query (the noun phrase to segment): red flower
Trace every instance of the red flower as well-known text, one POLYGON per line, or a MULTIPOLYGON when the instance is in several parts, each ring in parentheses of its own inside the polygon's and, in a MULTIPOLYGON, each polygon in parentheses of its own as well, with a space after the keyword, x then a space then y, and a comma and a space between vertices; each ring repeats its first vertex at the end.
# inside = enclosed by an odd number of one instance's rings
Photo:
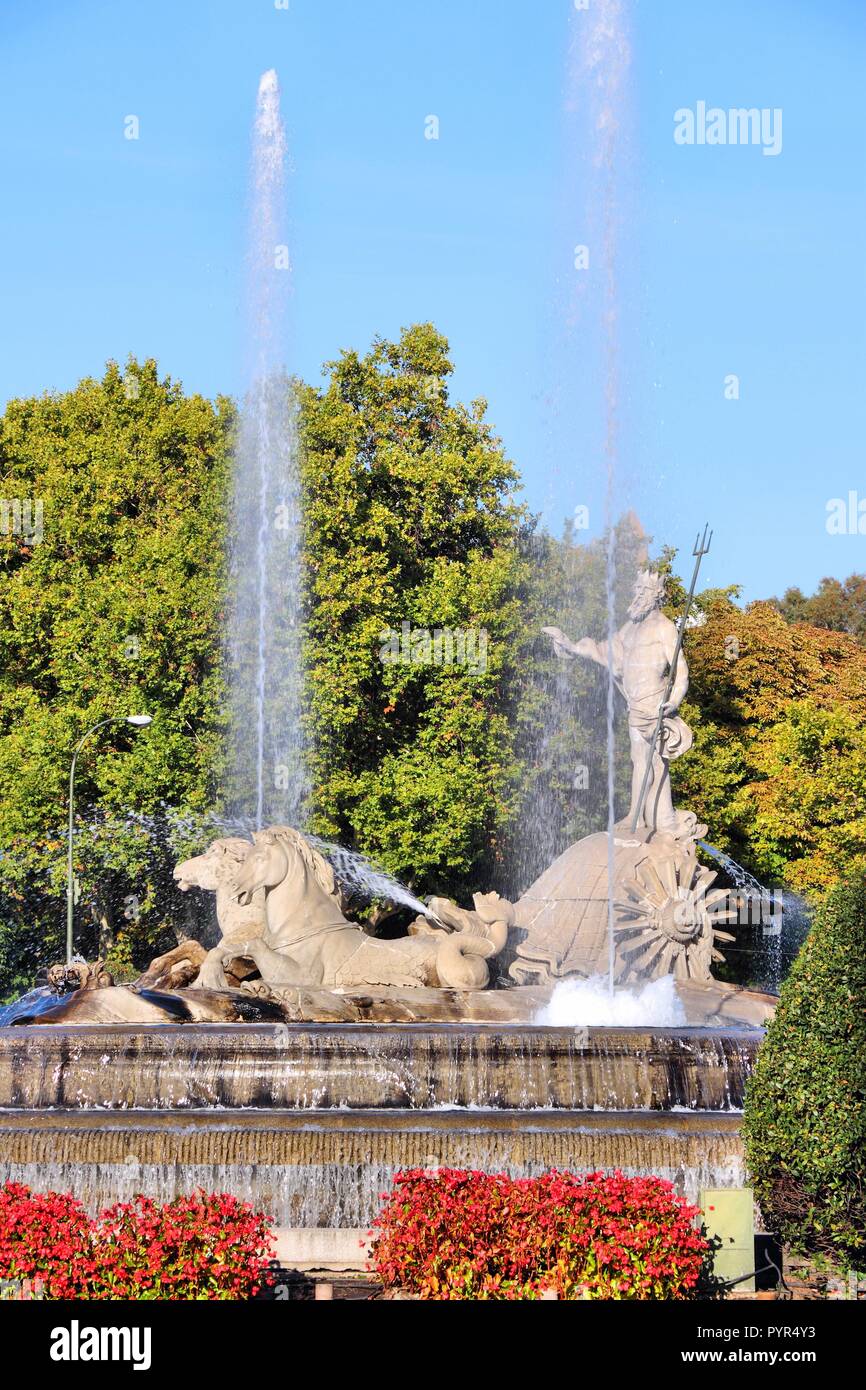
POLYGON ((0 1279, 40 1280, 44 1297, 84 1299, 155 1298, 202 1299, 251 1298, 274 1279, 270 1269, 273 1239, 267 1218, 229 1194, 198 1193, 161 1205, 141 1195, 131 1203, 118 1203, 92 1222, 79 1202, 68 1194, 34 1194, 20 1184, 8 1183, 0 1187, 0 1279))
POLYGON ((554 1287, 562 1298, 681 1298, 690 1296, 708 1253, 708 1244, 692 1225, 697 1212, 674 1193, 672 1184, 653 1177, 626 1179, 621 1173, 577 1175, 552 1171, 530 1180, 470 1171, 445 1169, 432 1173, 416 1169, 396 1174, 394 1187, 374 1225, 373 1265, 384 1283, 413 1289, 425 1298, 448 1299, 537 1298, 544 1288, 554 1287))

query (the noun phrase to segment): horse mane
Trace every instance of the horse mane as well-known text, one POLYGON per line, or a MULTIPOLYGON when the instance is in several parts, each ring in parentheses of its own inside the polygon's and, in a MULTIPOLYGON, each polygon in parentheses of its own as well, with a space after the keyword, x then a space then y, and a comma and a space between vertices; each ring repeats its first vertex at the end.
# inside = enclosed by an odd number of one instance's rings
POLYGON ((270 837, 285 849, 292 850, 300 856, 306 866, 312 873, 320 888, 340 907, 340 897, 333 868, 319 851, 313 847, 301 832, 289 826, 277 826, 258 833, 264 838, 270 837))

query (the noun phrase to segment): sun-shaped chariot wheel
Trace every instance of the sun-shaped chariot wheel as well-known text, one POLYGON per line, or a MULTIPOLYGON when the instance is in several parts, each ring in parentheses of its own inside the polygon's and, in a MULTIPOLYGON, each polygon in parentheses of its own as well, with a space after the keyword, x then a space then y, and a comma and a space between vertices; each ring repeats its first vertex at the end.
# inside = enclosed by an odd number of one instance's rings
POLYGON ((626 898, 614 902, 617 982, 630 983, 672 973, 676 979, 702 981, 711 979, 711 962, 725 960, 715 943, 734 940, 733 935, 720 929, 737 915, 726 888, 711 889, 717 873, 702 866, 693 855, 646 859, 637 864, 632 875, 620 881, 626 898))

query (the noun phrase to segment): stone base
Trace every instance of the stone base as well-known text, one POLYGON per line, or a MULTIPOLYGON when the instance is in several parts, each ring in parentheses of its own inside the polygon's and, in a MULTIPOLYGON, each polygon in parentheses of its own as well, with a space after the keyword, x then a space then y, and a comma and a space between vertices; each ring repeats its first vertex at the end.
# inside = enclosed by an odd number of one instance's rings
POLYGON ((359 1245, 397 1171, 404 1168, 469 1167, 530 1177, 553 1167, 580 1172, 619 1169, 628 1174, 655 1174, 669 1180, 693 1202, 701 1187, 743 1186, 744 1172, 738 1113, 667 1113, 477 1110, 418 1112, 396 1109, 385 1111, 236 1112, 233 1117, 205 1111, 183 1117, 171 1112, 0 1112, 0 1178, 24 1182, 39 1190, 74 1191, 93 1211, 141 1192, 164 1200, 202 1186, 210 1191, 229 1191, 267 1212, 276 1227, 285 1230, 280 1263, 295 1268, 363 1268, 365 1254, 359 1245))
MULTIPOLYGON (((174 1023, 188 1026, 279 1023, 296 1024, 382 1024, 415 1023, 532 1025, 550 998, 556 983, 467 991, 436 988, 372 988, 344 992, 321 989, 270 986, 252 980, 238 989, 215 991, 188 987, 162 991, 120 986, 80 991, 61 999, 46 1012, 40 999, 37 1009, 18 1015, 9 1028, 36 1026, 64 1030, 138 1024, 149 1029, 174 1023)), ((764 1026, 775 1010, 776 998, 713 981, 674 981, 690 1027, 764 1026)))
POLYGON ((368 1227, 276 1227, 274 1233, 276 1240, 275 1256, 281 1266, 287 1269, 313 1273, 360 1273, 366 1271, 371 1238, 368 1227))
POLYGON ((249 1120, 248 1111, 347 1109, 431 1111, 443 1108, 612 1110, 739 1110, 761 1033, 753 1029, 570 1028, 437 1023, 433 1024, 254 1025, 168 1024, 141 1030, 124 1025, 61 1027, 24 1026, 0 1030, 0 1107, 29 1111, 165 1110, 181 1116, 192 1110, 220 1110, 224 1122, 235 1127, 249 1120))
POLYGON ((344 1261, 355 1232, 370 1225, 398 1169, 462 1166, 529 1176, 553 1168, 583 1171, 620 1169, 628 1174, 658 1174, 694 1201, 700 1188, 743 1185, 739 1121, 746 1084, 762 1034, 754 1028, 541 1028, 524 1024, 440 1023, 383 1024, 168 1024, 142 1029, 125 1025, 25 1026, 0 1029, 0 1178, 25 1182, 37 1190, 74 1191, 94 1210, 141 1193, 165 1199, 197 1188, 234 1193, 267 1213, 275 1226, 311 1234, 294 1237, 294 1260, 312 1267, 322 1259, 344 1261))

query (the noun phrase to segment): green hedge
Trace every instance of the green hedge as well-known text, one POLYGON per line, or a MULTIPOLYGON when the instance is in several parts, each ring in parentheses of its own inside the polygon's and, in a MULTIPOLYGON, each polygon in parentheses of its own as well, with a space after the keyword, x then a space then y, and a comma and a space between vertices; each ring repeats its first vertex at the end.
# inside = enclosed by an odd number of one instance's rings
POLYGON ((769 1028, 747 1090, 743 1130, 748 1164, 757 1197, 767 1224, 796 1250, 824 1254, 858 1268, 866 1267, 866 884, 858 877, 842 881, 828 896, 782 990, 776 1016, 769 1028))

